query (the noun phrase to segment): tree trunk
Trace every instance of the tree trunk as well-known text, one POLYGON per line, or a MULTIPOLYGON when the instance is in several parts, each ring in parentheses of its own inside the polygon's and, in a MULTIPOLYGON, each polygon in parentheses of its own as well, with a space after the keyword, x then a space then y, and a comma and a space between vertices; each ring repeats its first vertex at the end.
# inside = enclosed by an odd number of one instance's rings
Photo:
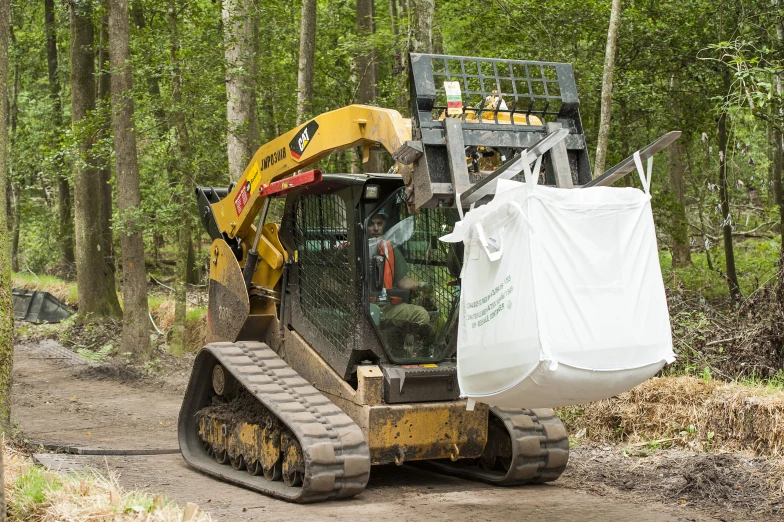
POLYGON ((222 17, 223 23, 226 67, 227 117, 228 122, 227 139, 229 174, 232 182, 236 182, 244 171, 253 154, 249 141, 253 137, 249 136, 252 126, 252 83, 248 73, 252 66, 251 52, 253 37, 253 30, 250 9, 250 0, 223 0, 222 17))
POLYGON ((18 250, 20 233, 20 225, 21 217, 20 212, 19 193, 18 189, 14 183, 9 181, 9 185, 11 186, 11 191, 13 207, 13 218, 11 253, 12 272, 19 272, 18 250))
MULTIPOLYGON (((83 136, 79 144, 81 161, 74 161, 75 225, 75 236, 79 313, 82 320, 97 317, 121 317, 122 313, 115 289, 113 272, 105 261, 105 253, 100 241, 95 240, 101 236, 101 200, 99 179, 95 160, 91 157, 92 139, 83 136)), ((82 119, 95 108, 94 63, 93 51, 94 37, 91 5, 86 2, 70 3, 71 47, 70 51, 72 120, 76 137, 85 134, 78 131, 82 119)))
POLYGON ((732 218, 730 212, 727 177, 727 148, 728 141, 726 125, 726 113, 723 112, 720 116, 718 122, 719 146, 719 192, 721 211, 723 221, 722 226, 726 265, 726 275, 732 303, 737 304, 741 296, 738 281, 735 263, 732 234, 732 218))
POLYGON ((410 51, 417 53, 432 53, 433 47, 433 34, 432 30, 435 2, 435 0, 412 0, 413 6, 413 23, 410 46, 410 51))
MULTIPOLYGON (((10 251, 8 241, 9 235, 6 223, 8 217, 4 205, 0 205, 0 429, 6 438, 10 438, 11 420, 11 394, 13 355, 13 314, 10 251)), ((0 0, 0 92, 7 93, 8 63, 8 43, 10 27, 10 0, 0 0)), ((4 123, 0 128, 0 194, 5 193, 7 180, 6 165, 8 127, 5 123, 8 117, 6 103, 0 103, 0 122, 4 123)), ((5 495, 3 492, 0 508, 0 520, 5 520, 6 511, 5 502, 5 495)))
MULTIPOLYGON (((59 267, 59 276, 64 279, 71 279, 74 274, 75 263, 73 245, 73 233, 71 215, 71 202, 69 182, 63 171, 64 167, 62 160, 56 159, 55 165, 58 188, 59 226, 58 238, 61 252, 61 257, 59 267)), ((44 0, 45 26, 47 45, 47 57, 50 98, 52 102, 54 135, 53 150, 59 150, 63 117, 60 96, 60 82, 57 74, 58 62, 58 54, 56 38, 56 28, 54 0, 44 0)))
MULTIPOLYGON (((780 228, 783 240, 780 249, 778 264, 777 281, 777 292, 776 294, 779 305, 784 309, 784 199, 782 196, 782 172, 784 169, 784 137, 780 129, 776 128, 773 132, 773 146, 774 150, 773 173, 773 184, 774 198, 777 204, 779 212, 780 228)), ((781 88, 779 79, 777 87, 781 88)))
POLYGON ((130 40, 128 0, 109 0, 109 33, 112 37, 109 43, 110 61, 112 65, 111 84, 111 94, 117 179, 119 219, 121 228, 121 243, 123 274, 123 293, 124 309, 121 351, 133 353, 138 360, 148 358, 150 346, 147 291, 140 207, 140 190, 134 124, 134 107, 132 95, 132 73, 130 59, 130 40))
MULTIPOLYGON (((685 188, 684 177, 685 173, 686 139, 677 140, 669 147, 669 187, 674 202, 672 228, 672 267, 682 267, 691 265, 689 233, 685 205, 685 188)), ((678 76, 673 76, 670 83, 670 97, 673 117, 674 121, 679 121, 682 112, 680 103, 679 80, 678 76)))
MULTIPOLYGON (((196 285, 200 284, 200 268, 196 262, 196 249, 193 238, 191 235, 191 239, 189 242, 189 246, 187 260, 187 284, 196 285)), ((197 234, 197 241, 199 240, 198 233, 197 234)))
POLYGON ((7 518, 7 512, 6 499, 5 488, 4 465, 4 448, 0 448, 0 484, 3 484, 4 486, 0 492, 0 522, 6 522, 7 518))
POLYGON ((188 265, 189 252, 191 248, 191 215, 192 183, 189 175, 191 171, 190 164, 190 145, 184 110, 182 104, 181 66, 179 55, 179 44, 177 11, 177 0, 171 0, 169 12, 170 48, 173 71, 172 82, 172 124, 176 130, 179 149, 179 156, 176 170, 180 175, 178 201, 182 218, 181 225, 178 229, 178 241, 175 284, 175 319, 171 345, 173 354, 177 357, 181 355, 185 347, 188 265))
POLYGON ((250 151, 248 161, 248 163, 254 154, 262 144, 258 107, 257 85, 256 80, 259 76, 259 57, 261 14, 259 0, 250 0, 251 4, 249 8, 252 26, 252 46, 249 51, 250 61, 250 74, 246 81, 246 87, 250 92, 250 110, 248 122, 248 128, 247 145, 250 151))
MULTIPOLYGON (((101 242, 106 262, 115 271, 113 233, 112 229, 113 205, 113 197, 111 183, 111 163, 108 158, 101 156, 97 160, 99 175, 101 206, 101 242)), ((98 77, 98 99, 107 107, 111 107, 110 88, 110 67, 108 49, 108 9, 100 21, 98 64, 99 68, 98 77)), ((111 135, 111 120, 110 111, 106 111, 106 117, 101 123, 97 138, 99 140, 105 139, 111 135)))
MULTIPOLYGON (((784 137, 782 133, 781 126, 777 126, 774 131, 774 163, 773 168, 774 198, 779 210, 780 230, 782 240, 780 249, 777 276, 777 297, 779 306, 784 309, 784 196, 782 192, 782 170, 784 170, 784 137)), ((780 123, 784 117, 784 108, 781 101, 784 90, 781 74, 775 76, 775 86, 779 103, 773 105, 780 123)), ((784 24, 779 16, 776 26, 776 37, 780 48, 784 42, 784 24)), ((781 0, 775 0, 775 6, 779 8, 781 0)))
POLYGON ((300 44, 298 81, 297 126, 311 117, 312 111, 315 48, 316 34, 316 0, 302 0, 300 44))
MULTIPOLYGON (((18 188, 12 183, 11 179, 7 179, 7 185, 6 192, 8 200, 7 205, 9 228, 11 232, 11 266, 13 272, 19 272, 18 253, 20 218, 18 188)), ((13 95, 7 106, 10 113, 11 130, 8 139, 8 146, 13 147, 15 139, 18 119, 19 68, 18 59, 14 65, 14 78, 13 95)), ((11 46, 15 46, 16 42, 15 35, 13 28, 13 21, 11 19, 9 29, 9 38, 11 46)), ((6 164, 6 168, 10 171, 12 167, 6 164)))
MULTIPOLYGON (((372 105, 376 103, 377 93, 377 69, 376 54, 373 49, 360 53, 357 59, 357 72, 359 80, 358 93, 358 100, 360 104, 372 105)), ((360 40, 370 45, 370 39, 374 33, 374 0, 357 0, 356 10, 357 20, 357 30, 360 40)), ((369 160, 362 166, 365 173, 383 172, 383 163, 380 151, 371 150, 369 160)))
POLYGON ((594 169, 594 176, 598 176, 604 173, 610 126, 612 98, 613 74, 616 51, 617 36, 621 14, 621 0, 612 0, 611 13, 607 41, 602 83, 601 102, 601 112, 594 169))

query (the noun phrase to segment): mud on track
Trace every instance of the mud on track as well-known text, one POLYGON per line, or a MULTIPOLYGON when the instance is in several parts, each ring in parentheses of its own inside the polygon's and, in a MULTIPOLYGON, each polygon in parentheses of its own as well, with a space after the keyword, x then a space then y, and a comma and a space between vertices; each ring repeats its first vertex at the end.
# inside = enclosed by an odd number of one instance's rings
MULTIPOLYGON (((599 462, 588 452, 577 451, 563 478, 553 484, 510 488, 500 488, 440 475, 412 466, 373 467, 368 488, 352 500, 302 506, 289 504, 214 480, 189 468, 178 454, 121 456, 115 455, 39 455, 39 460, 54 468, 78 470, 94 469, 118 473, 121 486, 161 493, 181 504, 194 501, 217 520, 389 520, 447 520, 451 521, 514 520, 629 520, 650 521, 717 520, 755 520, 749 511, 715 510, 704 504, 680 503, 677 499, 658 497, 643 489, 638 492, 619 489, 615 482, 603 486, 599 462)), ((111 378, 112 373, 99 370, 85 371, 88 362, 67 356, 48 341, 42 344, 21 345, 16 348, 13 395, 13 417, 24 438, 38 442, 99 450, 165 451, 177 449, 176 423, 183 392, 182 384, 188 373, 165 380, 111 378)), ((635 473, 626 473, 627 481, 634 481, 635 473)), ((611 453, 621 453, 620 448, 612 446, 611 453)))

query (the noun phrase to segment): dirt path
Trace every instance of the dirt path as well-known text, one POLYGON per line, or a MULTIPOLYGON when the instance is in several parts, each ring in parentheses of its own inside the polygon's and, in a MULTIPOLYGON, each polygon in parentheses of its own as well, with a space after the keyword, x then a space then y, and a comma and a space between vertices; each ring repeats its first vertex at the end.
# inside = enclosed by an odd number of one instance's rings
MULTIPOLYGON (((178 454, 120 456, 51 454, 39 456, 39 460, 54 468, 80 470, 92 468, 117 472, 121 485, 163 494, 179 503, 196 502, 216 520, 366 520, 442 520, 446 521, 519 520, 529 517, 540 520, 636 520, 641 521, 748 520, 730 513, 716 518, 713 513, 673 502, 665 504, 652 501, 650 496, 630 494, 610 487, 588 492, 594 478, 579 471, 586 464, 574 461, 573 469, 578 470, 553 484, 515 488, 499 488, 440 475, 410 466, 387 466, 374 468, 367 489, 352 500, 305 506, 296 506, 222 483, 189 468, 178 454)), ((183 378, 151 383, 147 380, 127 382, 98 378, 107 374, 70 355, 51 340, 16 347, 13 395, 13 417, 24 437, 32 441, 98 450, 151 450, 163 452, 177 449, 176 422, 183 391, 183 378)))
POLYGON ((120 382, 95 378, 102 375, 85 360, 63 348, 53 341, 49 340, 36 344, 16 346, 15 350, 12 398, 13 402, 12 419, 21 429, 25 437, 33 442, 105 449, 159 449, 177 450, 176 422, 183 394, 165 387, 151 388, 140 382, 120 382))

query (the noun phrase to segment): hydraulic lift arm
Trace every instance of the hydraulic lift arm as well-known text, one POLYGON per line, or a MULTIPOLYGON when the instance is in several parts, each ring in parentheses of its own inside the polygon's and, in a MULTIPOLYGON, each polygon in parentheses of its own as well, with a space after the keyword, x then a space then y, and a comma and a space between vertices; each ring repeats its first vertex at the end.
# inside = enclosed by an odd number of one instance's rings
MULTIPOLYGON (((322 114, 261 146, 257 151, 232 191, 218 201, 211 204, 217 232, 230 239, 237 237, 243 239, 250 234, 253 220, 262 208, 265 198, 261 192, 273 182, 280 180, 316 162, 334 152, 362 145, 363 149, 363 161, 367 161, 372 146, 378 143, 391 153, 401 147, 411 136, 411 121, 402 117, 397 111, 369 106, 353 105, 322 114)), ((404 180, 411 168, 401 165, 404 180)))

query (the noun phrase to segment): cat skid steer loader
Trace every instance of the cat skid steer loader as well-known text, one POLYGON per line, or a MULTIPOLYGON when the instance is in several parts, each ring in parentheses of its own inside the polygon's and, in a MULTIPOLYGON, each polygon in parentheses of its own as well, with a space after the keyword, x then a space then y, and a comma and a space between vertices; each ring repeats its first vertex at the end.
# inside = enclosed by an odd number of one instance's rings
MULTIPOLYGON (((372 465, 426 461, 437 471, 501 485, 549 482, 559 477, 568 462, 569 442, 564 426, 550 409, 498 409, 479 404, 470 409, 460 397, 455 364, 462 250, 437 239, 452 230, 461 209, 491 198, 499 180, 520 176, 525 161, 542 175, 544 183, 564 188, 610 184, 635 168, 631 157, 592 180, 572 67, 568 64, 414 54, 410 56, 411 119, 391 109, 354 105, 322 114, 260 147, 234 188, 197 188, 200 218, 211 236, 208 323, 209 343, 198 353, 179 417, 178 429, 181 451, 188 464, 218 478, 280 498, 301 503, 356 496, 366 486, 372 465), (373 148, 385 148, 396 164, 385 174, 328 174, 303 170, 334 152, 361 146, 365 162, 373 148), (286 198, 282 223, 266 222, 272 198, 286 198)), ((667 146, 679 133, 673 131, 640 151, 643 160, 667 146)))

